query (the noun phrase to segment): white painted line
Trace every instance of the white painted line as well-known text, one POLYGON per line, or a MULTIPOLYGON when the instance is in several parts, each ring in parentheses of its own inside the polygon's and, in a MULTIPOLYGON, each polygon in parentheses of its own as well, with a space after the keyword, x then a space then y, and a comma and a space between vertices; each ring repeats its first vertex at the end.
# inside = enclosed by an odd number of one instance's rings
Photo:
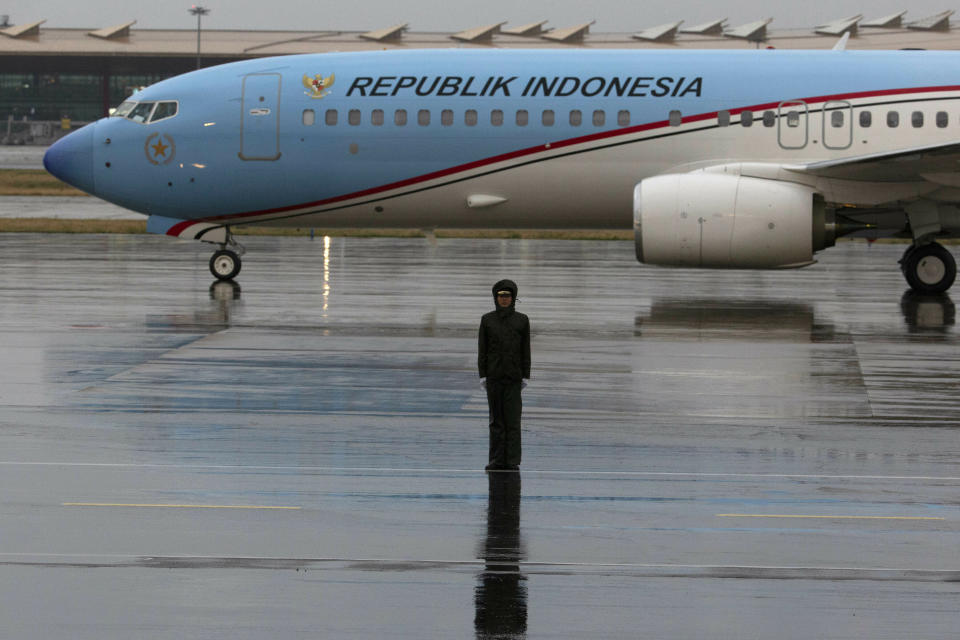
POLYGON ((126 508, 150 508, 205 509, 277 510, 300 510, 301 506, 275 506, 253 505, 224 505, 202 504, 172 504, 150 503, 106 503, 84 502, 65 502, 61 506, 78 507, 103 507, 126 508))
MULTIPOLYGON (((239 465, 206 465, 202 464, 186 465, 164 464, 113 463, 56 462, 36 461, 29 462, 10 461, 0 461, 0 466, 17 466, 136 469, 181 470, 229 470, 325 472, 351 472, 465 474, 484 474, 483 469, 429 468, 291 466, 239 465)), ((742 473, 666 472, 624 471, 600 471, 538 470, 523 468, 520 473, 526 475, 536 475, 633 477, 700 478, 790 479, 910 480, 954 482, 960 482, 960 477, 948 476, 843 475, 839 474, 776 474, 742 473)))
MULTIPOLYGON (((0 552, 0 561, 32 558, 85 560, 99 558, 120 561, 162 560, 188 562, 192 561, 239 560, 266 562, 343 563, 347 564, 362 563, 401 564, 436 566, 473 566, 486 564, 487 560, 480 558, 454 560, 442 559, 323 557, 273 556, 164 555, 142 554, 125 554, 22 552, 0 552)), ((750 571, 865 572, 919 572, 933 574, 957 574, 960 569, 929 569, 878 567, 774 565, 742 565, 586 562, 509 561, 521 567, 557 567, 568 568, 690 570, 721 571, 731 570, 750 571)), ((502 564, 502 560, 491 560, 502 564)))
POLYGON ((907 520, 930 521, 943 521, 947 518, 941 517, 921 517, 899 516, 865 516, 843 515, 812 515, 790 514, 715 514, 716 517, 731 518, 751 518, 794 519, 841 519, 864 520, 907 520))

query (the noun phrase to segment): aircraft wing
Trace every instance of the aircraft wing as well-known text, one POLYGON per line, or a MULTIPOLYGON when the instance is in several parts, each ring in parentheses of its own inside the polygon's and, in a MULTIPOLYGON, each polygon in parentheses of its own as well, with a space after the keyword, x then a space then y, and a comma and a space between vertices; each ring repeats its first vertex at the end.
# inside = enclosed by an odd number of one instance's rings
POLYGON ((904 149, 894 151, 856 156, 840 159, 786 166, 787 170, 828 178, 847 180, 878 182, 899 182, 928 181, 960 187, 960 141, 941 144, 904 149))

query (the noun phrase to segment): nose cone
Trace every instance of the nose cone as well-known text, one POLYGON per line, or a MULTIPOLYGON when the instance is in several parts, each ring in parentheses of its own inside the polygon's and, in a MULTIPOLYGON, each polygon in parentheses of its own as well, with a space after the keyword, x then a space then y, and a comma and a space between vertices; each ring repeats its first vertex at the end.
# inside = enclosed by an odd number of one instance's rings
POLYGON ((93 141, 94 137, 94 125, 90 124, 66 136, 55 143, 46 151, 43 160, 45 169, 59 179, 88 193, 94 193, 93 141))

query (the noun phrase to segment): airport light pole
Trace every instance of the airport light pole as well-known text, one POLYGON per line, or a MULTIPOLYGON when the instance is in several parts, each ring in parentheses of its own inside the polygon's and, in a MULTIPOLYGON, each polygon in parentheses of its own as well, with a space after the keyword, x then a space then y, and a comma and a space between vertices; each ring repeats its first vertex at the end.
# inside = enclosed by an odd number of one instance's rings
POLYGON ((197 16, 197 69, 200 69, 201 65, 201 17, 208 14, 210 10, 202 6, 194 5, 187 11, 191 14, 197 16))

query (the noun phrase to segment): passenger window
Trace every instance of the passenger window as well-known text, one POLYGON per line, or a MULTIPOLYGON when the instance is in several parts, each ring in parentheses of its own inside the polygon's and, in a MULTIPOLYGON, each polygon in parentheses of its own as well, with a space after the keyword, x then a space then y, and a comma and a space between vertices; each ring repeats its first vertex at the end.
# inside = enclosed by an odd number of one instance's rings
POLYGON ((384 123, 384 111, 381 109, 374 109, 371 113, 371 124, 375 126, 382 126, 384 123))
POLYGON ((831 126, 834 128, 840 128, 844 126, 845 119, 843 111, 838 111, 831 112, 831 126))
POLYGON ((478 122, 478 114, 476 110, 471 109, 465 111, 464 121, 467 126, 476 126, 478 122))
POLYGON ((899 113, 895 111, 889 111, 887 114, 887 126, 890 128, 895 128, 899 126, 899 113))
POLYGON ((605 111, 601 110, 595 110, 593 113, 593 125, 597 127, 604 126, 605 122, 605 111))
POLYGON ((751 127, 753 123, 753 112, 749 110, 745 110, 741 112, 741 125, 744 127, 751 127))
POLYGON ((772 111, 768 110, 763 113, 763 126, 769 128, 775 127, 776 122, 776 114, 772 111))
POLYGON ((160 102, 154 110, 150 118, 150 123, 170 118, 171 118, 177 115, 178 109, 178 102, 168 101, 170 102, 160 102))
POLYGON ((130 112, 129 119, 139 123, 145 123, 147 120, 156 103, 152 102, 141 102, 130 112))
POLYGON ((676 127, 682 125, 682 113, 678 110, 673 110, 669 112, 669 120, 670 126, 676 127))
POLYGON ((730 125, 731 115, 728 110, 723 110, 718 112, 718 125, 721 127, 726 127, 730 125))
POLYGON ((630 125, 631 118, 630 111, 626 110, 619 110, 617 120, 618 126, 625 127, 630 125))
POLYGON ((553 110, 544 110, 542 113, 542 122, 543 126, 554 126, 555 122, 555 114, 553 110))
POLYGON ((453 110, 446 109, 441 111, 441 126, 453 126, 454 117, 453 110))
POLYGON ((333 126, 337 125, 338 119, 338 113, 336 109, 331 109, 326 111, 325 116, 325 124, 328 126, 333 126))
POLYGON ((431 115, 429 110, 425 110, 421 109, 418 113, 417 121, 420 126, 428 126, 430 123, 431 115))
POLYGON ((787 114, 786 123, 789 128, 798 128, 800 124, 800 112, 796 111, 789 111, 787 114))
POLYGON ((919 128, 923 126, 924 122, 924 116, 923 112, 916 111, 912 112, 911 119, 912 126, 915 128, 919 128))
POLYGON ((315 114, 314 110, 310 109, 305 109, 302 114, 302 121, 303 125, 308 126, 313 126, 315 122, 315 114))
POLYGON ((502 110, 497 109, 491 111, 491 125, 496 126, 502 126, 504 117, 502 110))
POLYGON ((527 110, 518 110, 516 113, 516 122, 517 126, 527 126, 529 117, 527 110))
POLYGON ((868 111, 861 111, 859 115, 859 123, 862 128, 870 128, 872 125, 872 112, 868 111))
POLYGON ((351 109, 348 113, 348 123, 352 126, 358 126, 361 122, 361 114, 360 110, 356 109, 351 109))
POLYGON ((569 121, 570 125, 576 127, 581 126, 582 120, 582 114, 580 110, 571 110, 569 116, 569 121))
POLYGON ((399 109, 395 111, 394 118, 394 124, 397 126, 405 126, 407 123, 407 113, 405 109, 399 109))
POLYGON ((948 125, 948 116, 947 112, 939 111, 936 115, 936 126, 939 128, 946 128, 948 125))

